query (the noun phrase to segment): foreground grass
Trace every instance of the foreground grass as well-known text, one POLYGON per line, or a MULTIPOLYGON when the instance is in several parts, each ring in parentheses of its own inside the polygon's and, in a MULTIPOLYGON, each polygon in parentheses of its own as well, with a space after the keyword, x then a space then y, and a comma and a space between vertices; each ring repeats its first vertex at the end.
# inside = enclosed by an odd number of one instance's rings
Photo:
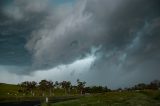
MULTIPOLYGON (((134 92, 110 92, 103 94, 97 94, 79 97, 80 96, 71 96, 73 97, 66 96, 65 98, 63 90, 55 90, 56 97, 50 97, 49 100, 51 100, 52 103, 46 104, 42 104, 42 106, 160 106, 160 91, 148 90, 138 92, 132 91, 134 92)), ((38 96, 34 97, 29 95, 23 96, 21 96, 23 95, 18 93, 18 87, 17 85, 7 84, 0 83, 0 102, 8 102, 31 101, 35 101, 37 100, 42 102, 46 99, 44 97, 38 96)))
POLYGON ((145 91, 141 92, 110 92, 103 94, 99 94, 87 96, 85 96, 75 100, 73 100, 51 104, 42 104, 42 106, 160 106, 160 99, 158 99, 160 92, 158 91, 145 91))

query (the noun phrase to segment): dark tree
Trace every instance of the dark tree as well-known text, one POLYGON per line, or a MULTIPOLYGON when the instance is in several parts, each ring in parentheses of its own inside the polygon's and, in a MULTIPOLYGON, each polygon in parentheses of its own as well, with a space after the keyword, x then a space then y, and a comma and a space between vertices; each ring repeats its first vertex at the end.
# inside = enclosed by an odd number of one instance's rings
POLYGON ((48 88, 48 81, 46 80, 41 80, 39 83, 39 87, 41 91, 43 96, 45 95, 44 92, 46 92, 48 88))
POLYGON ((61 81, 61 85, 64 90, 65 90, 65 94, 67 94, 67 91, 70 92, 71 82, 69 81, 63 81, 62 83, 61 81))
POLYGON ((86 82, 84 81, 85 82, 81 82, 78 78, 77 81, 77 87, 80 92, 80 94, 83 94, 84 89, 86 82))

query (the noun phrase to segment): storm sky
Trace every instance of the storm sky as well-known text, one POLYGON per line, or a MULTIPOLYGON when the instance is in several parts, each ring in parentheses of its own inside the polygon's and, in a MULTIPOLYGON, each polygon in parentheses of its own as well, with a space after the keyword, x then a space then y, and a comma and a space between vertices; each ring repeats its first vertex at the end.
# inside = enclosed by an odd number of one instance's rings
POLYGON ((147 83, 158 78, 160 81, 160 0, 0 0, 0 82, 11 83, 18 83, 27 80, 33 80, 38 81, 45 79, 56 81, 69 80, 74 84, 77 78, 87 82, 87 86, 94 85, 100 85, 107 86, 110 88, 128 87, 138 83, 147 83))

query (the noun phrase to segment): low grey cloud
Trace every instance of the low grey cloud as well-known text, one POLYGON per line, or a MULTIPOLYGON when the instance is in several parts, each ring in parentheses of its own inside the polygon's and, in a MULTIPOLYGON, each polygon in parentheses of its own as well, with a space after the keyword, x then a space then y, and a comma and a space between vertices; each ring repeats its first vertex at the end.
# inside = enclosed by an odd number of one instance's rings
MULTIPOLYGON (((1 12, 1 17, 8 17, 0 24, 0 28, 6 26, 8 30, 2 30, 0 35, 7 36, 5 41, 8 41, 8 37, 13 36, 9 33, 15 32, 14 38, 22 37, 23 42, 17 41, 22 47, 15 46, 11 48, 17 48, 12 54, 11 58, 1 60, 0 62, 5 61, 6 64, 9 64, 8 60, 14 57, 20 58, 15 61, 24 60, 28 68, 28 72, 34 72, 38 70, 43 71, 59 67, 62 65, 68 66, 79 60, 87 58, 90 55, 94 55, 94 61, 92 61, 89 69, 78 75, 78 77, 85 79, 91 83, 93 82, 103 84, 108 84, 113 87, 123 86, 135 83, 139 81, 146 82, 154 79, 158 79, 159 77, 160 50, 159 46, 160 32, 159 30, 160 26, 160 14, 159 12, 160 8, 159 4, 160 4, 159 0, 150 1, 152 0, 111 0, 77 0, 73 3, 69 3, 55 4, 49 0, 14 0, 10 5, 4 6, 1 12), (18 52, 21 56, 17 56, 18 52)), ((77 75, 76 69, 68 71, 64 71, 64 73, 71 73, 67 75, 77 75)), ((12 44, 10 40, 8 44, 12 44)), ((21 73, 25 73, 26 69, 21 73)), ((12 64, 13 60, 9 63, 12 64)), ((11 54, 6 55, 10 56, 11 54)))

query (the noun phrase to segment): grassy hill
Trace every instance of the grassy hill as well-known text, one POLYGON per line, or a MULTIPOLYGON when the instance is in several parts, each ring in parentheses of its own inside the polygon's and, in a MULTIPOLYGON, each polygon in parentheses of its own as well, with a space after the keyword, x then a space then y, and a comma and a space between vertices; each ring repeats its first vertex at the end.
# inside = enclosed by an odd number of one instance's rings
MULTIPOLYGON (((14 102, 19 101, 17 102, 22 101, 32 101, 37 100, 44 101, 45 99, 46 98, 39 95, 38 94, 42 93, 40 92, 36 89, 34 90, 35 94, 34 98, 30 93, 25 95, 22 94, 24 93, 19 93, 18 90, 19 90, 19 86, 18 85, 10 84, 0 83, 0 103, 3 102, 14 102)), ((70 96, 65 95, 65 91, 62 89, 55 89, 54 91, 54 95, 55 95, 54 99, 57 98, 59 99, 59 96, 61 101, 61 99, 64 100, 70 98, 70 96)), ((44 93, 47 95, 49 95, 49 93, 44 93)), ((53 98, 53 96, 52 96, 48 98, 53 98)))
POLYGON ((57 103, 46 104, 42 104, 42 106, 160 106, 160 91, 144 91, 142 92, 108 92, 104 94, 98 94, 85 96, 75 100, 66 101, 57 103))
POLYGON ((28 96, 22 96, 22 94, 18 93, 18 91, 19 87, 16 85, 10 84, 0 83, 0 102, 10 102, 14 101, 12 102, 19 101, 24 101, 42 99, 41 97, 33 97, 26 95, 28 96))
POLYGON ((7 96, 14 96, 18 94, 18 86, 16 85, 10 84, 0 83, 0 97, 4 96, 2 97, 7 96))
MULTIPOLYGON (((64 91, 59 89, 60 90, 56 89, 54 91, 57 97, 58 94, 61 98, 62 97, 64 98, 59 100, 62 102, 54 103, 49 103, 50 106, 54 105, 55 106, 107 106, 105 105, 114 106, 135 106, 139 105, 144 106, 160 106, 160 90, 149 90, 131 91, 124 91, 120 92, 116 91, 112 92, 108 92, 99 94, 90 94, 83 96, 78 97, 77 99, 66 101, 64 101, 67 96, 65 97, 61 96, 64 95, 64 91)), ((0 83, 0 102, 5 102, 18 101, 39 100, 44 101, 45 99, 45 98, 40 96, 36 96, 34 97, 30 95, 22 96, 22 94, 18 93, 18 91, 19 87, 16 85, 0 83)), ((49 105, 44 103, 42 106, 47 106, 49 105)), ((51 99, 51 98, 55 100, 53 97, 48 98, 51 99)))

